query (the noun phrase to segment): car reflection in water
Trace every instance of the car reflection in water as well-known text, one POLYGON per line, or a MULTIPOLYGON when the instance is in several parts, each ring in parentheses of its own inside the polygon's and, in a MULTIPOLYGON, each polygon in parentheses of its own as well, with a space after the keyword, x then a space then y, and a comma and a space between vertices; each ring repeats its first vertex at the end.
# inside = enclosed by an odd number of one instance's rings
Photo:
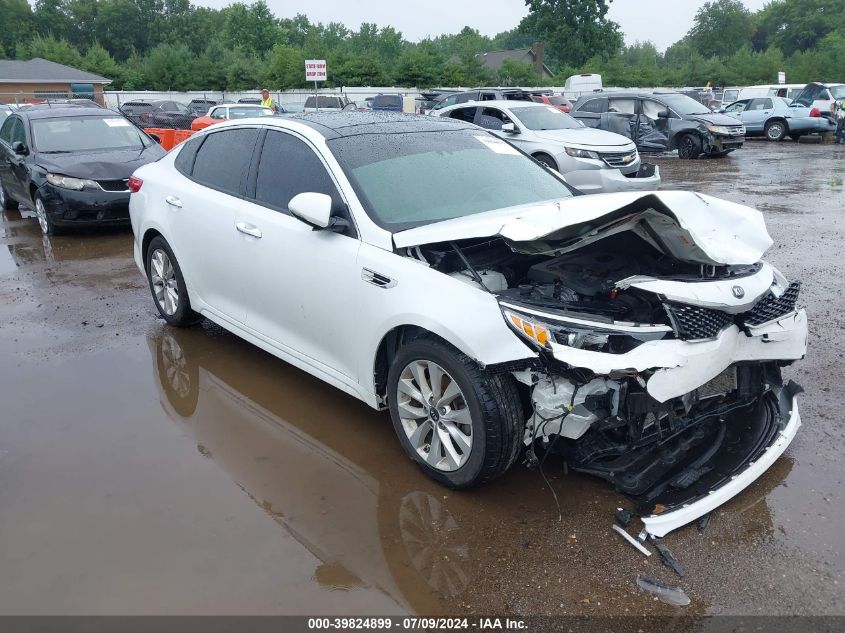
MULTIPOLYGON (((366 586, 378 589, 414 613, 446 610, 470 583, 470 549, 465 531, 446 505, 447 490, 421 476, 393 440, 389 419, 342 393, 326 390, 321 382, 258 351, 225 333, 210 337, 207 329, 177 330, 164 327, 148 336, 161 403, 168 416, 193 437, 201 454, 215 461, 258 505, 322 562, 313 579, 336 591, 366 586)), ((449 496, 449 504, 466 505, 469 499, 449 496)))

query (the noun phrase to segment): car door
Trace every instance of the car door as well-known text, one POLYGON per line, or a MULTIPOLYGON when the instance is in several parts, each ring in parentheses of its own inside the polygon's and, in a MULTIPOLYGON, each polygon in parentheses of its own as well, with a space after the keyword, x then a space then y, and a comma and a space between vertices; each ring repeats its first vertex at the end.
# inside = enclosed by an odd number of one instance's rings
POLYGON ((360 332, 358 299, 362 278, 356 260, 360 244, 345 203, 323 160, 309 142, 292 132, 272 129, 266 132, 258 159, 253 166, 247 201, 239 207, 236 220, 240 232, 234 258, 243 264, 240 278, 249 329, 279 349, 303 358, 311 365, 329 374, 341 374, 357 382, 358 360, 352 352, 356 346, 349 344, 360 332), (288 204, 293 197, 302 192, 324 193, 332 198, 333 215, 344 217, 351 224, 344 233, 316 229, 290 214, 288 204))
POLYGON ((495 135, 506 140, 528 154, 539 148, 532 133, 513 119, 503 110, 497 107, 486 106, 478 108, 474 123, 490 131, 495 135), (514 123, 517 129, 521 129, 522 134, 514 134, 503 132, 502 128, 505 123, 514 123))
POLYGON ((258 128, 248 127, 215 131, 187 142, 180 151, 176 166, 187 177, 174 179, 172 183, 163 183, 164 203, 168 209, 169 233, 167 237, 181 266, 191 292, 198 297, 216 313, 240 324, 244 324, 246 313, 242 301, 243 278, 245 263, 238 260, 238 234, 235 220, 238 207, 242 204, 247 176, 259 134, 258 128), (181 158, 189 157, 192 151, 197 152, 193 160, 182 164, 181 158))
POLYGON ((751 99, 748 105, 741 114, 740 118, 745 125, 748 133, 762 134, 766 122, 773 112, 774 106, 772 99, 769 96, 764 98, 759 98, 751 99))
POLYGON ((17 117, 13 115, 5 120, 0 128, 0 182, 9 196, 12 196, 12 173, 11 169, 13 153, 11 147, 12 130, 15 125, 17 117))
POLYGON ((743 121, 742 115, 751 100, 749 99, 743 99, 735 102, 723 108, 723 112, 728 115, 741 121, 743 121))
POLYGON ((6 157, 8 172, 6 183, 6 190, 10 196, 26 204, 31 204, 29 193, 29 170, 28 155, 17 154, 10 148, 14 143, 19 142, 25 144, 30 154, 33 150, 26 134, 26 124, 22 118, 15 116, 12 124, 9 148, 6 157))

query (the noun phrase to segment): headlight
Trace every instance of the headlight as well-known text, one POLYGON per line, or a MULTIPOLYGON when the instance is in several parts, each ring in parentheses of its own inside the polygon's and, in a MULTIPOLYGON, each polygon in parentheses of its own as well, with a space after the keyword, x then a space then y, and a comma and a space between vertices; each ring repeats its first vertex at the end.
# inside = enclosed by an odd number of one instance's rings
MULTIPOLYGON (((728 127, 720 125, 708 125, 707 128, 710 132, 714 134, 725 135, 733 135, 734 133, 728 127)), ((745 135, 745 130, 744 126, 739 129, 737 134, 745 135)))
POLYGON ((97 188, 97 184, 93 180, 76 178, 60 175, 48 173, 46 177, 48 182, 53 185, 61 188, 80 191, 87 187, 92 188, 97 188))
POLYGON ((569 347, 590 351, 618 354, 625 353, 650 340, 659 340, 665 337, 669 328, 642 328, 643 332, 629 333, 600 328, 599 323, 595 326, 564 323, 554 323, 542 320, 532 315, 527 315, 502 307, 502 311, 506 321, 520 336, 542 348, 548 348, 552 342, 569 347))
POLYGON ((579 149, 567 147, 566 146, 565 150, 568 155, 572 157, 581 158, 598 159, 599 157, 598 153, 593 151, 579 149))

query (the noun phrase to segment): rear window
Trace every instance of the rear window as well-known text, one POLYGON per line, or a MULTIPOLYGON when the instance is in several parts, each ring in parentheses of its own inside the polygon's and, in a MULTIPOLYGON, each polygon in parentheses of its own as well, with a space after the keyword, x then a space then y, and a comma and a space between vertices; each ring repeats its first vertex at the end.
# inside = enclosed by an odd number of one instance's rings
POLYGON ((604 113, 607 109, 607 98, 595 98, 587 101, 577 108, 578 110, 583 112, 604 113))
POLYGON ((129 102, 131 103, 126 103, 120 106, 120 110, 127 113, 132 114, 147 112, 152 109, 152 104, 145 102, 129 102))
POLYGON ((373 103, 373 108, 388 107, 402 107, 402 98, 398 95, 379 95, 374 98, 373 103))
POLYGON ((319 96, 319 100, 315 102, 315 96, 311 96, 306 99, 305 106, 307 108, 313 108, 318 106, 315 103, 321 108, 329 108, 340 109, 341 107, 340 101, 338 97, 323 96, 319 96))
POLYGON ((239 196, 249 167, 258 133, 258 129, 236 129, 215 132, 208 135, 196 154, 192 175, 193 179, 202 184, 229 194, 239 196))

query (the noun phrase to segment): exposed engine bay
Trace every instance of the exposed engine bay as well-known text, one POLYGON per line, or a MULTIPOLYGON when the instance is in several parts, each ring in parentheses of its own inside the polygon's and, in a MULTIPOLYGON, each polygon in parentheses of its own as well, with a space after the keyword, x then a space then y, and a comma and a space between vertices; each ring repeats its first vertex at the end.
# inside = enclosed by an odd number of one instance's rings
POLYGON ((782 382, 780 368, 803 356, 806 320, 795 308, 801 283, 790 284, 766 262, 730 264, 684 260, 661 246, 660 235, 650 240, 642 231, 622 230, 584 240, 584 247, 544 242, 518 243, 500 236, 437 243, 407 248, 404 253, 454 278, 496 295, 507 323, 537 352, 537 361, 521 367, 506 367, 525 388, 530 406, 524 437, 529 463, 536 462, 535 451, 543 450, 561 455, 570 469, 602 477, 633 501, 642 516, 659 509, 679 508, 725 484, 782 436, 798 385, 782 382), (780 356, 757 351, 790 327, 795 343, 780 356), (702 369, 695 368, 696 354, 701 353, 702 369))

